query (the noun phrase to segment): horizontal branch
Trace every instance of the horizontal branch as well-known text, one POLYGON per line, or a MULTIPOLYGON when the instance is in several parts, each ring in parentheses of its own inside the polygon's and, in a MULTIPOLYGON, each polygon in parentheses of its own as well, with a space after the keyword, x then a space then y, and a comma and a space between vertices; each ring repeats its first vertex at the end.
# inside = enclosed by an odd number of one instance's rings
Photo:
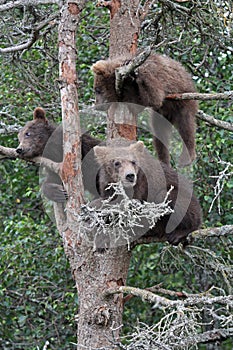
POLYGON ((233 234, 233 225, 224 225, 226 226, 219 227, 215 227, 203 229, 198 230, 191 233, 187 238, 188 242, 190 243, 196 240, 205 238, 214 237, 223 237, 232 236, 233 234))
POLYGON ((202 333, 193 335, 190 337, 183 340, 183 341, 185 344, 185 346, 191 346, 194 344, 201 344, 210 343, 214 342, 218 340, 222 340, 227 339, 232 337, 233 333, 233 328, 227 328, 223 329, 216 329, 202 333))
POLYGON ((180 93, 170 94, 166 96, 166 99, 173 100, 203 100, 201 101, 210 100, 233 100, 233 91, 227 91, 223 93, 188 93, 180 93))
POLYGON ((30 48, 36 41, 38 38, 38 32, 34 30, 28 41, 22 44, 17 45, 9 47, 4 48, 0 48, 0 53, 5 53, 3 54, 10 53, 20 51, 30 48))
MULTIPOLYGON (((201 229, 193 232, 189 234, 187 238, 188 244, 191 243, 196 240, 205 238, 214 237, 218 237, 229 236, 233 235, 233 225, 224 225, 226 226, 201 229)), ((141 244, 148 244, 160 242, 165 242, 165 236, 163 240, 162 240, 155 236, 145 237, 144 238, 143 236, 131 243, 130 248, 132 249, 138 245, 141 244)))
POLYGON ((11 148, 2 146, 0 144, 0 159, 9 158, 14 159, 18 157, 19 155, 17 153, 15 148, 11 148))
POLYGON ((52 28, 55 24, 54 20, 59 16, 59 12, 56 12, 56 13, 50 16, 41 22, 34 28, 32 28, 32 32, 28 40, 24 43, 8 47, 4 48, 0 48, 0 53, 5 53, 3 54, 10 53, 20 51, 27 49, 28 49, 39 39, 40 35, 40 30, 47 26, 49 23, 52 28))
POLYGON ((112 294, 120 293, 124 293, 131 294, 135 296, 141 297, 142 299, 154 304, 158 307, 171 307, 180 306, 181 304, 185 307, 193 306, 198 304, 205 305, 211 305, 216 303, 226 305, 233 307, 233 295, 220 296, 204 295, 200 294, 200 295, 196 294, 196 295, 189 296, 184 300, 171 300, 167 298, 158 295, 148 290, 133 287, 125 286, 120 286, 115 289, 110 289, 106 291, 106 296, 112 294))
POLYGON ((23 160, 37 164, 39 164, 48 168, 52 171, 59 175, 61 170, 62 163, 58 163, 46 158, 42 157, 35 157, 31 159, 24 158, 16 152, 16 149, 14 148, 5 147, 0 145, 0 159, 14 159, 18 158, 23 160))
POLYGON ((225 122, 227 121, 222 121, 217 119, 212 116, 205 114, 203 111, 199 110, 196 116, 198 118, 204 121, 205 121, 210 124, 226 130, 229 131, 233 131, 233 123, 225 122))

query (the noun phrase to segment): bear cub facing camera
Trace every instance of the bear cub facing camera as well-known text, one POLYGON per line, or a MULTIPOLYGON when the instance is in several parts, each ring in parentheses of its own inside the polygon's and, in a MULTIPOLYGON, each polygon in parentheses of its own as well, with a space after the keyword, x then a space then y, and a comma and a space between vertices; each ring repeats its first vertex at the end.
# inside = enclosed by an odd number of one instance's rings
MULTIPOLYGON (((56 162, 62 162, 63 158, 63 134, 62 127, 49 122, 43 108, 37 107, 34 111, 33 116, 33 120, 27 122, 25 126, 20 131, 18 135, 19 144, 16 150, 20 157, 26 159, 32 159, 38 156, 42 156, 56 162)), ((101 143, 101 141, 91 136, 87 133, 81 134, 81 146, 82 160, 90 153, 89 160, 90 166, 87 164, 83 170, 84 174, 83 178, 84 182, 84 187, 95 196, 99 195, 95 182, 95 175, 90 170, 91 168, 96 166, 93 151, 93 147, 101 143)), ((46 177, 41 188, 44 195, 49 199, 56 202, 65 202, 67 198, 60 177, 49 169, 46 172, 46 177)))
POLYGON ((111 189, 108 188, 109 184, 120 181, 129 197, 143 201, 158 203, 162 203, 170 187, 174 187, 169 196, 170 206, 174 211, 172 214, 162 217, 157 223, 155 227, 149 230, 146 235, 164 238, 172 244, 176 245, 180 242, 184 242, 189 233, 199 228, 201 224, 202 218, 201 208, 198 200, 193 193, 192 187, 188 179, 180 175, 169 166, 155 159, 146 149, 142 141, 134 142, 120 139, 110 140, 107 146, 102 146, 98 145, 94 147, 94 153, 99 166, 99 189, 101 198, 107 198, 112 194, 111 189))
POLYGON ((196 157, 195 148, 195 118, 198 108, 198 103, 193 100, 184 100, 178 101, 165 99, 167 95, 176 93, 195 92, 196 90, 190 75, 180 63, 166 56, 151 54, 141 66, 127 76, 123 83, 121 96, 118 96, 115 88, 116 78, 115 73, 116 69, 130 62, 131 57, 120 56, 114 59, 101 60, 96 62, 92 67, 94 74, 94 87, 97 105, 106 103, 117 102, 126 102, 152 108, 153 112, 151 120, 154 137, 154 144, 160 160, 167 164, 170 164, 170 158, 168 149, 172 126, 173 124, 178 131, 183 141, 183 148, 179 162, 181 166, 185 166, 191 163, 196 157))

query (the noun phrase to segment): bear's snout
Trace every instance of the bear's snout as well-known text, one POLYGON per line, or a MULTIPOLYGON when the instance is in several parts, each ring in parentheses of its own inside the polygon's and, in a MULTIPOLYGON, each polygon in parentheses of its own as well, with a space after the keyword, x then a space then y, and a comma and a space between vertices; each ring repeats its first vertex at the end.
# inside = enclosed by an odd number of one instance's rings
POLYGON ((133 183, 134 181, 135 183, 135 177, 136 177, 134 173, 128 173, 128 175, 127 173, 125 177, 126 179, 126 180, 133 183))

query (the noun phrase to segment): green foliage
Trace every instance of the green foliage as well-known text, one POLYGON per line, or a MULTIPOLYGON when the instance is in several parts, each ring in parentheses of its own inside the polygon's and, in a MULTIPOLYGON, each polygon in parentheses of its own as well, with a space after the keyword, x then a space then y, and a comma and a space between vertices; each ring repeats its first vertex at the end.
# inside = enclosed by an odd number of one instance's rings
MULTIPOLYGON (((74 319, 78 303, 76 291, 64 253, 60 237, 48 218, 44 213, 39 191, 37 167, 18 160, 6 160, 0 162, 0 196, 1 200, 0 217, 0 343, 4 350, 18 349, 31 350, 42 349, 47 339, 50 343, 49 349, 74 349, 76 340, 76 327, 74 319)), ((57 26, 51 26, 29 50, 0 57, 1 70, 0 99, 1 120, 7 124, 15 124, 22 125, 31 118, 33 109, 40 105, 46 109, 48 117, 56 121, 60 121, 60 102, 58 80, 59 75, 58 70, 57 26)), ((200 92, 232 90, 233 71, 232 66, 232 53, 226 48, 230 43, 230 33, 221 48, 210 35, 218 21, 216 41, 224 28, 219 25, 220 15, 209 16, 210 12, 206 11, 203 21, 203 27, 194 26, 189 17, 183 18, 180 11, 175 11, 158 2, 148 18, 157 20, 157 26, 152 23, 152 27, 158 30, 150 36, 151 27, 146 24, 143 32, 141 46, 151 44, 152 38, 158 43, 165 37, 172 40, 179 37, 179 41, 170 44, 166 41, 161 51, 179 60, 191 70, 200 92), (191 32, 195 34, 192 42, 190 37, 191 32)), ((226 183, 221 195, 221 214, 216 203, 209 214, 209 209, 214 196, 214 187, 216 180, 209 176, 218 175, 223 168, 218 159, 232 162, 233 139, 230 133, 198 121, 197 126, 197 160, 192 169, 196 192, 201 202, 205 227, 218 226, 233 223, 232 203, 233 203, 232 179, 226 183)), ((166 244, 156 244, 148 246, 139 246, 134 251, 129 274, 128 285, 144 288, 161 283, 164 288, 178 291, 201 292, 216 282, 219 287, 226 288, 225 281, 213 272, 205 275, 208 281, 202 279, 203 271, 196 269, 187 258, 180 253, 182 265, 172 258, 178 254, 175 248, 170 255, 166 244)), ((108 56, 109 16, 107 11, 95 8, 95 2, 87 2, 77 33, 79 92, 80 103, 89 105, 94 102, 93 77, 90 68, 95 61, 108 56)), ((32 23, 35 18, 46 18, 51 12, 51 6, 37 6, 35 12, 33 8, 22 9, 5 14, 6 23, 1 32, 2 48, 12 44, 9 34, 16 26, 11 17, 18 21, 18 27, 23 29, 23 21, 28 10, 28 23, 32 23)), ((151 324, 160 316, 156 309, 134 297, 125 305, 125 333, 138 320, 151 324)), ((202 102, 199 107, 206 113, 222 120, 232 121, 232 102, 202 102)), ((231 258, 226 241, 207 241, 215 252, 229 262, 231 258)), ((16 134, 0 137, 0 145, 16 147, 18 142, 16 134)), ((151 150, 151 135, 140 135, 151 150)), ((192 11, 197 11, 195 17, 199 20, 200 4, 192 11)), ((187 7, 194 6, 193 2, 188 2, 181 5, 187 7)), ((221 349, 230 350, 232 347, 230 343, 221 349)), ((97 125, 90 125, 95 133, 97 125)), ((52 7, 52 11, 56 11, 57 7, 52 7)))
POLYGON ((75 290, 68 266, 60 240, 54 228, 43 217, 38 224, 31 215, 21 214, 20 220, 15 217, 3 221, 4 229, 1 240, 1 246, 0 277, 1 281, 0 292, 0 334, 1 344, 4 349, 22 349, 22 343, 24 349, 41 349, 47 339, 50 343, 51 349, 74 349, 70 343, 75 341, 75 327, 74 316, 77 310, 77 302, 75 290))

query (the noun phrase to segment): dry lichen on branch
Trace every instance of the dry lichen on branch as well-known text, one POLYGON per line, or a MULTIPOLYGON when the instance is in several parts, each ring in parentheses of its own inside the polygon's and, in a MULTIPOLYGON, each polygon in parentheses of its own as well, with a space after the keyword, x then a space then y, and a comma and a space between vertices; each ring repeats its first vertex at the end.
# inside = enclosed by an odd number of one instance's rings
MULTIPOLYGON (((126 350, 133 350, 138 349, 142 350, 157 349, 181 350, 188 349, 192 346, 196 346, 201 343, 213 342, 217 340, 230 338, 233 333, 233 319, 232 315, 233 303, 233 295, 221 295, 221 290, 213 286, 207 292, 198 294, 190 294, 182 292, 186 299, 172 300, 146 290, 132 287, 121 286, 116 290, 109 290, 109 293, 129 293, 139 297, 143 300, 154 304, 153 308, 159 308, 165 313, 155 325, 151 326, 140 323, 131 335, 124 338, 129 344, 122 348, 126 350), (207 313, 211 315, 212 319, 216 321, 216 328, 211 324, 209 324, 211 330, 205 331, 206 324, 201 321, 203 309, 207 313)), ((170 291, 165 291, 170 295, 174 295, 178 292, 170 291)), ((160 292, 164 294, 164 289, 160 292)), ((158 293, 161 291, 158 287, 158 293)))
POLYGON ((229 162, 225 162, 220 160, 219 163, 220 164, 225 166, 225 167, 219 174, 219 175, 209 177, 217 179, 216 184, 214 187, 214 194, 215 196, 212 201, 211 205, 209 209, 209 212, 212 212, 211 211, 216 200, 217 200, 218 204, 218 208, 219 214, 221 213, 221 209, 220 198, 221 193, 229 178, 233 176, 233 164, 229 162))
POLYGON ((132 200, 127 196, 121 183, 114 184, 111 184, 109 188, 113 188, 114 192, 113 196, 107 199, 94 201, 82 206, 80 215, 73 213, 78 219, 78 235, 89 245, 93 246, 93 249, 99 248, 114 247, 127 244, 130 250, 130 243, 135 240, 140 236, 144 234, 151 228, 155 226, 157 221, 163 216, 172 213, 173 211, 169 206, 168 196, 172 188, 170 190, 165 197, 163 202, 158 204, 146 202, 141 203, 139 200, 133 199, 132 200))

